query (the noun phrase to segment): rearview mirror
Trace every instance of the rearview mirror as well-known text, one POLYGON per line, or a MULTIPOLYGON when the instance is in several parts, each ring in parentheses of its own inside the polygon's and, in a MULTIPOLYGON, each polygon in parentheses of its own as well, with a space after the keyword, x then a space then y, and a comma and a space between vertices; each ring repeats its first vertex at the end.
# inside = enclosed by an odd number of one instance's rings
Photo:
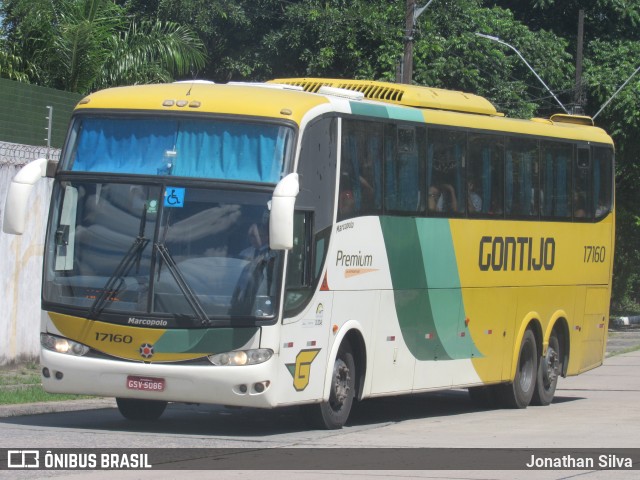
POLYGON ((276 185, 271 202, 271 208, 269 226, 270 248, 273 250, 290 250, 293 246, 293 239, 294 213, 295 201, 299 191, 299 182, 297 173, 291 173, 285 177, 276 185))
POLYGON ((4 213, 3 229, 4 233, 19 235, 24 233, 27 214, 28 203, 29 197, 34 185, 42 178, 47 176, 48 166, 49 161, 44 158, 40 158, 29 163, 22 167, 11 181, 7 195, 4 213))

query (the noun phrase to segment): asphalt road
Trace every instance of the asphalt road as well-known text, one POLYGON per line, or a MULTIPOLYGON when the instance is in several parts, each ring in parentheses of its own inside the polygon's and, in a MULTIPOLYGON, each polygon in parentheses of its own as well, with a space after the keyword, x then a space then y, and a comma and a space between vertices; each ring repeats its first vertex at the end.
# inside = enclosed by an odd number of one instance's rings
MULTIPOLYGON (((93 447, 102 450, 112 448, 202 448, 244 448, 247 460, 263 459, 268 468, 286 468, 285 456, 281 467, 268 449, 275 447, 293 449, 307 455, 325 448, 339 448, 326 461, 327 467, 343 465, 346 449, 361 449, 384 460, 388 448, 467 448, 453 453, 471 455, 483 448, 514 449, 574 449, 590 448, 593 453, 614 453, 624 458, 631 457, 636 470, 502 470, 498 467, 490 470, 405 470, 413 465, 410 454, 406 466, 392 470, 382 465, 377 470, 261 471, 235 470, 216 471, 196 470, 200 464, 192 460, 176 459, 169 455, 159 461, 163 468, 189 469, 189 479, 211 478, 310 479, 352 478, 507 479, 563 479, 579 477, 586 480, 639 478, 640 449, 640 351, 607 357, 604 366, 579 376, 561 380, 553 404, 547 407, 530 407, 524 410, 479 410, 469 400, 465 391, 457 390, 437 393, 369 400, 358 405, 348 425, 340 431, 308 430, 301 422, 296 408, 274 410, 230 409, 216 406, 170 405, 159 422, 148 424, 129 423, 120 416, 111 400, 92 400, 93 404, 82 402, 62 402, 53 413, 29 414, 0 418, 0 449, 48 449, 93 447), (80 408, 74 411, 62 411, 64 408, 80 408)), ((184 474, 173 470, 129 471, 38 471, 0 471, 0 478, 65 478, 172 479, 184 474)), ((640 336, 640 331, 619 338, 613 331, 610 337, 610 348, 624 350, 634 346, 631 337, 640 336)), ((350 450, 355 462, 363 450, 350 450)), ((233 460, 229 453, 221 460, 233 460)), ((289 455, 291 450, 276 450, 289 455)), ((460 458, 461 465, 470 459, 460 458)), ((508 457, 503 465, 510 466, 508 457)), ((425 456, 433 450, 423 450, 425 456)))

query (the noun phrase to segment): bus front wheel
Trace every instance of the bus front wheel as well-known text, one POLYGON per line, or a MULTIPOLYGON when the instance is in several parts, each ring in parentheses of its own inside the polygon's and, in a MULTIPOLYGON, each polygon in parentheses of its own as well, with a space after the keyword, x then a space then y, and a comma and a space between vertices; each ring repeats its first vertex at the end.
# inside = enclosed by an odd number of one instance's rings
POLYGON ((158 419, 164 411, 167 405, 166 401, 145 400, 122 398, 116 398, 117 405, 120 412, 126 419, 136 421, 150 421, 158 419))
POLYGON ((535 391, 532 400, 532 404, 545 406, 550 404, 554 397, 557 384, 558 378, 562 369, 562 364, 560 354, 560 345, 555 329, 550 336, 546 354, 540 358, 537 375, 535 391))
POLYGON ((329 429, 341 429, 348 419, 355 396, 356 374, 355 363, 351 349, 347 342, 340 347, 334 363, 331 384, 330 396, 327 402, 305 406, 303 412, 305 416, 312 426, 329 429))
POLYGON ((532 329, 527 329, 523 337, 520 347, 515 378, 513 382, 502 386, 502 400, 505 407, 510 408, 526 408, 530 403, 533 397, 536 384, 536 380, 538 372, 538 357, 535 337, 532 329))

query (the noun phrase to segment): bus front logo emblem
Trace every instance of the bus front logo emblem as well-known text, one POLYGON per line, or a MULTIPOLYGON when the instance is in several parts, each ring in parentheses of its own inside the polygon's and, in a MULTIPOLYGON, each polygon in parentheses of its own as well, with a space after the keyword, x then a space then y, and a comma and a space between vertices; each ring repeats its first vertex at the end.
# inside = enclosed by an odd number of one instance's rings
POLYGON ((300 351, 296 357, 296 362, 294 363, 286 364, 287 369, 293 378, 293 385, 296 391, 303 391, 308 386, 311 368, 311 364, 318 354, 321 349, 306 349, 300 351))
POLYGON ((140 354, 143 358, 147 359, 152 357, 154 353, 154 349, 152 344, 151 344, 146 343, 141 345, 139 350, 140 354))

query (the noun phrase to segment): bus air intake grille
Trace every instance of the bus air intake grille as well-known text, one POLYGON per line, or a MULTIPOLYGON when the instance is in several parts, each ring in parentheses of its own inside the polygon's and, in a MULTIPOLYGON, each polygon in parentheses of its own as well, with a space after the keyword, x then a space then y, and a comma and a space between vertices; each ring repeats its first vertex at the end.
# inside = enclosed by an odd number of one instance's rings
POLYGON ((453 91, 421 86, 400 84, 388 82, 367 80, 355 80, 316 78, 284 78, 271 80, 266 82, 301 87, 304 91, 312 93, 319 93, 319 89, 324 86, 357 92, 364 95, 364 99, 410 107, 497 116, 504 116, 486 99, 476 95, 459 91, 453 91))

